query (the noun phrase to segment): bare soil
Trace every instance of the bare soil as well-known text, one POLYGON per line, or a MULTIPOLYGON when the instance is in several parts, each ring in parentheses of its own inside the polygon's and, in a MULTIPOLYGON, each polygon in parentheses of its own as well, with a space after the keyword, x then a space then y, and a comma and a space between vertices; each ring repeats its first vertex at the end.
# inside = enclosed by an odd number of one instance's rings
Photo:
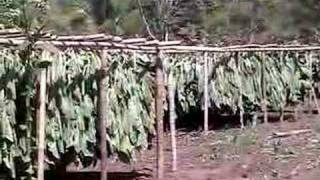
MULTIPOLYGON (((261 124, 255 128, 247 127, 243 130, 238 128, 222 129, 210 132, 209 135, 204 135, 200 132, 178 132, 177 140, 178 154, 178 169, 175 173, 171 171, 171 155, 170 136, 168 133, 165 138, 165 180, 172 180, 179 179, 186 180, 284 180, 288 179, 293 180, 320 180, 320 119, 318 115, 314 114, 301 114, 298 120, 293 121, 289 119, 282 123, 277 121, 267 124, 261 124), (292 130, 299 130, 301 129, 312 129, 311 133, 302 134, 279 138, 271 138, 272 132, 286 132, 292 130)), ((123 180, 130 179, 141 179, 145 180, 154 179, 156 162, 155 147, 138 155, 136 162, 130 165, 126 165, 118 162, 112 162, 108 164, 109 174, 109 179, 123 180)), ((84 173, 73 173, 62 179, 98 179, 98 173, 82 172, 84 173)))

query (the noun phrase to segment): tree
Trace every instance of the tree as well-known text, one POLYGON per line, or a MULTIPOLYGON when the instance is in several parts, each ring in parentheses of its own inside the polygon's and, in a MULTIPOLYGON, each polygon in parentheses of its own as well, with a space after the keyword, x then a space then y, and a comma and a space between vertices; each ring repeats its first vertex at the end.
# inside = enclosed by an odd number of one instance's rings
POLYGON ((46 10, 46 1, 28 0, 0 0, 0 26, 2 26, 2 28, 21 28, 27 31, 32 29, 36 29, 41 27, 45 24, 43 24, 45 16, 46 10))

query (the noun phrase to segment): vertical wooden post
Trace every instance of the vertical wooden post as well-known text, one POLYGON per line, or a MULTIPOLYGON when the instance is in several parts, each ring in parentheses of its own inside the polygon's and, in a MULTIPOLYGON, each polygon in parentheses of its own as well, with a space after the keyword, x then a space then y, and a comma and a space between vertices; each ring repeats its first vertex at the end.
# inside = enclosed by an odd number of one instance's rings
POLYGON ((107 80, 107 51, 103 49, 100 53, 101 65, 100 69, 98 73, 98 107, 97 105, 98 111, 98 129, 100 141, 99 143, 100 147, 101 166, 100 173, 100 180, 107 180, 107 141, 106 136, 107 134, 106 129, 107 113, 106 113, 108 101, 107 100, 107 88, 106 90, 107 80))
POLYGON ((45 149, 46 145, 45 138, 46 116, 46 69, 41 69, 40 76, 39 100, 38 98, 39 105, 38 108, 39 106, 38 113, 39 111, 38 118, 38 160, 37 179, 40 180, 44 180, 44 169, 45 149))
MULTIPOLYGON (((301 102, 298 100, 298 104, 295 106, 294 111, 294 119, 297 120, 299 119, 299 115, 300 107, 301 102)), ((295 53, 296 59, 293 60, 298 61, 299 61, 300 56, 299 58, 299 52, 298 51, 295 53)), ((291 76, 295 75, 296 71, 297 71, 295 66, 295 69, 293 73, 295 73, 291 76)))
POLYGON ((238 105, 240 112, 240 119, 241 129, 244 129, 244 119, 243 114, 244 116, 243 107, 243 101, 242 96, 243 92, 242 87, 242 83, 241 68, 239 62, 241 57, 240 52, 236 52, 235 58, 237 70, 236 73, 238 74, 236 74, 239 78, 240 79, 238 83, 239 87, 239 94, 238 105))
POLYGON ((316 107, 318 114, 319 116, 320 114, 320 107, 318 103, 316 94, 314 88, 312 88, 312 92, 311 92, 313 95, 316 107))
POLYGON ((312 68, 313 60, 313 54, 311 51, 309 55, 310 66, 309 66, 311 74, 310 77, 311 84, 309 98, 309 106, 310 104, 309 110, 311 110, 312 107, 312 112, 313 111, 313 107, 312 106, 311 108, 312 101, 312 96, 314 99, 314 101, 318 114, 320 114, 320 108, 318 103, 317 98, 313 85, 313 73, 312 75, 313 67, 312 68))
POLYGON ((156 134, 157 154, 157 178, 159 179, 163 179, 164 168, 164 164, 163 143, 163 100, 164 82, 164 78, 162 61, 162 57, 161 52, 158 52, 156 59, 156 128, 157 134, 156 134))
MULTIPOLYGON (((284 104, 281 105, 280 114, 280 122, 283 123, 284 121, 284 108, 286 104, 286 98, 284 104)), ((283 62, 284 60, 284 53, 282 50, 280 53, 280 62, 283 63, 285 62, 283 62)), ((284 93, 286 94, 287 87, 284 87, 284 93)))
POLYGON ((312 103, 312 99, 313 93, 312 95, 313 83, 312 70, 312 66, 313 60, 312 54, 311 50, 308 54, 307 52, 306 58, 308 59, 306 59, 309 64, 310 77, 309 78, 310 84, 310 88, 308 94, 308 112, 310 115, 313 111, 312 103))
POLYGON ((176 171, 177 169, 177 156, 176 137, 176 122, 175 103, 175 84, 172 70, 170 70, 168 77, 168 87, 169 105, 169 109, 170 127, 171 137, 172 155, 172 171, 176 171))
POLYGON ((207 135, 209 130, 208 119, 209 112, 208 105, 208 53, 206 52, 204 52, 204 134, 207 135))
POLYGON ((261 58, 262 64, 262 108, 264 116, 264 123, 266 124, 268 123, 268 119, 267 104, 267 92, 266 75, 266 67, 265 63, 266 59, 265 52, 261 52, 262 55, 261 56, 262 60, 261 58))

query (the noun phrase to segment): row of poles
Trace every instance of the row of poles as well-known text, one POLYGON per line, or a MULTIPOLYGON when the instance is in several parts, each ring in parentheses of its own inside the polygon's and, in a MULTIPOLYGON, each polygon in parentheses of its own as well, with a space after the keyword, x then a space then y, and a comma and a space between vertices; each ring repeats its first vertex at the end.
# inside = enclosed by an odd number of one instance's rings
MULTIPOLYGON (((107 180, 107 146, 106 131, 107 113, 105 113, 105 109, 107 109, 108 100, 106 95, 107 73, 108 67, 107 50, 100 50, 101 68, 98 73, 98 118, 97 120, 99 137, 100 139, 99 144, 101 163, 100 180, 107 180)), ((158 179, 164 179, 164 154, 163 149, 164 141, 163 120, 164 112, 163 101, 165 93, 164 75, 161 52, 158 51, 156 61, 156 109, 156 144, 157 170, 156 175, 158 179)), ((45 165, 44 161, 45 157, 45 138, 46 116, 46 69, 42 69, 40 74, 39 83, 40 88, 38 90, 39 97, 37 110, 38 138, 38 165, 37 174, 38 180, 44 180, 44 175, 45 165)), ((168 81, 169 109, 172 153, 172 170, 177 171, 177 152, 175 118, 176 118, 175 111, 174 92, 175 86, 172 80, 174 75, 169 74, 168 81)), ((208 52, 203 52, 204 69, 204 134, 208 134, 209 130, 209 90, 208 86, 209 80, 209 69, 208 71, 209 63, 208 52)), ((265 52, 258 52, 262 59, 262 76, 261 80, 262 86, 262 104, 263 118, 265 123, 268 123, 267 99, 265 73, 266 75, 265 60, 265 52)), ((309 93, 309 105, 314 97, 318 112, 320 113, 319 107, 317 103, 315 92, 313 86, 309 93)), ((239 64, 240 52, 235 52, 236 67, 240 70, 239 64)), ((243 118, 244 112, 242 108, 240 108, 240 117, 241 127, 244 127, 243 118)), ((310 64, 310 69, 312 73, 312 55, 311 51, 307 59, 310 64)), ((242 107, 242 97, 239 95, 239 107, 242 107)), ((241 84, 239 90, 242 94, 241 84)), ((213 54, 214 59, 215 61, 215 55, 213 54)), ((310 80, 312 83, 312 76, 310 80)), ((279 118, 283 120, 283 117, 279 118)))
MULTIPOLYGON (((156 99, 156 109, 157 143, 157 179, 164 179, 164 169, 163 165, 164 160, 163 153, 163 105, 162 101, 164 97, 162 97, 164 89, 163 73, 161 57, 161 53, 157 58, 156 69, 157 94, 156 99)), ((175 111, 175 100, 174 96, 175 90, 175 85, 173 82, 173 78, 171 73, 169 73, 168 80, 169 115, 171 140, 172 158, 172 171, 177 171, 177 152, 175 118, 176 118, 175 111)), ((208 86, 209 82, 209 68, 212 68, 211 60, 208 55, 208 52, 203 52, 203 56, 204 88, 204 117, 203 126, 204 134, 207 135, 209 131, 209 90, 208 86)), ((268 124, 267 92, 266 71, 266 52, 258 52, 259 57, 261 57, 261 64, 262 62, 261 70, 262 74, 261 79, 261 86, 262 92, 261 109, 263 113, 263 123, 268 124)), ((312 72, 313 56, 312 52, 306 52, 305 55, 306 60, 309 66, 308 68, 310 72, 310 78, 311 86, 308 93, 309 96, 308 101, 309 109, 312 109, 311 106, 313 99, 318 113, 320 115, 320 108, 318 104, 314 88, 312 83, 313 81, 312 72)), ((242 85, 242 81, 240 79, 239 84, 239 95, 238 106, 240 109, 239 113, 240 119, 241 129, 245 128, 244 127, 244 114, 242 94, 243 92, 242 85)), ((241 52, 234 52, 234 56, 237 69, 236 73, 241 72, 240 66, 241 52)), ((284 116, 284 110, 282 107, 280 114, 280 121, 283 122, 284 116)), ((280 53, 280 61, 283 61, 284 52, 282 50, 280 53)), ((212 54, 213 61, 216 61, 216 54, 212 54)), ((235 75, 240 77, 240 73, 235 75)), ((297 111, 295 108, 295 116, 297 111)), ((297 53, 297 59, 299 56, 297 53)))
MULTIPOLYGON (((100 176, 100 180, 107 180, 107 139, 106 134, 107 134, 106 130, 107 114, 105 111, 107 108, 108 101, 106 93, 107 76, 108 64, 107 55, 108 53, 105 49, 100 52, 101 63, 101 67, 98 72, 98 78, 97 76, 98 86, 98 118, 97 127, 98 127, 97 131, 99 134, 99 146, 101 162, 100 167, 101 167, 100 176)), ((38 163, 37 174, 37 180, 45 180, 44 174, 45 170, 45 152, 46 144, 45 140, 46 116, 46 94, 47 88, 46 79, 47 69, 43 68, 40 72, 39 82, 39 88, 37 89, 38 99, 37 116, 38 142, 37 165, 38 163)))

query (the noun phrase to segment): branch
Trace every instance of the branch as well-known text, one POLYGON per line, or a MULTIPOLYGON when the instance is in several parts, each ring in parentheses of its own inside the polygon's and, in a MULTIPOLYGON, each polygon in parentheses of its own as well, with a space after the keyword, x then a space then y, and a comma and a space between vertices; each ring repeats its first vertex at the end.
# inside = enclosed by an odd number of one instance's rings
POLYGON ((278 138, 290 136, 295 135, 303 134, 307 133, 311 133, 313 131, 310 129, 305 129, 301 130, 294 130, 286 132, 274 132, 272 136, 272 138, 278 138))
POLYGON ((139 11, 139 12, 144 23, 146 27, 148 33, 150 37, 154 38, 152 39, 157 39, 153 34, 151 31, 151 30, 147 21, 144 14, 142 7, 141 1, 139 0, 137 0, 139 11))

